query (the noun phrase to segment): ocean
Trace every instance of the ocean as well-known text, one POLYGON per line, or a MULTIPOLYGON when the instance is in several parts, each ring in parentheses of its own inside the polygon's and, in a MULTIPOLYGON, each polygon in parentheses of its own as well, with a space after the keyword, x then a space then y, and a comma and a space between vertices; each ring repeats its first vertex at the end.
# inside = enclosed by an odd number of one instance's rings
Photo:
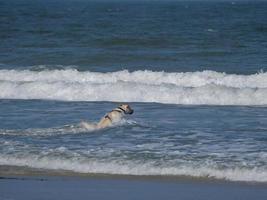
POLYGON ((239 181, 251 183, 267 183, 267 5, 267 1, 143 1, 103 0, 99 1, 81 0, 14 0, 8 1, 0 0, 0 173, 9 175, 39 173, 50 175, 88 176, 102 174, 115 176, 130 175, 143 177, 156 176, 161 177, 239 181), (87 130, 80 126, 81 121, 96 122, 108 112, 122 103, 128 103, 134 110, 134 114, 108 128, 100 130, 87 130))

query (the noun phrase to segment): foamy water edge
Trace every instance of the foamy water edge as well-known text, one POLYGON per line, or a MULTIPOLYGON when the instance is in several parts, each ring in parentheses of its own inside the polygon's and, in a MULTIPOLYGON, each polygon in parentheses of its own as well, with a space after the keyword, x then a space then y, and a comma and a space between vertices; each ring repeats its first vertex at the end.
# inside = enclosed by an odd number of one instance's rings
POLYGON ((141 176, 166 176, 173 177, 182 176, 186 177, 214 179, 232 181, 248 182, 263 183, 267 183, 267 171, 255 168, 253 169, 242 169, 238 168, 228 169, 220 169, 203 166, 194 167, 190 166, 168 167, 162 167, 156 166, 152 163, 147 163, 139 164, 131 162, 117 163, 113 161, 105 162, 98 161, 94 161, 78 162, 78 160, 67 160, 56 158, 47 158, 45 157, 41 158, 31 155, 33 156, 27 156, 16 158, 9 156, 0 156, 0 165, 5 166, 24 167, 28 167, 33 169, 42 170, 58 170, 62 172, 67 171, 79 174, 101 174, 118 175, 141 176))

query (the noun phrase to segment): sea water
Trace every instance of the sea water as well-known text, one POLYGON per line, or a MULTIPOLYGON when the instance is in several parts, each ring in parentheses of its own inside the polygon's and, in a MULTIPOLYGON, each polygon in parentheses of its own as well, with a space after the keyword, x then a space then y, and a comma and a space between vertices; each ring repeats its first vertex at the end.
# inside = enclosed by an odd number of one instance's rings
POLYGON ((40 170, 50 173, 95 174, 129 175, 210 178, 251 182, 267 182, 267 71, 267 12, 267 3, 263 1, 94 1, 85 0, 27 1, 15 0, 13 1, 0 1, 0 167, 9 166, 9 173, 16 173, 17 168, 26 173, 32 170, 40 170), (86 130, 78 124, 82 121, 96 122, 107 113, 116 107, 121 103, 128 103, 134 110, 134 114, 126 117, 121 123, 102 130, 86 130))

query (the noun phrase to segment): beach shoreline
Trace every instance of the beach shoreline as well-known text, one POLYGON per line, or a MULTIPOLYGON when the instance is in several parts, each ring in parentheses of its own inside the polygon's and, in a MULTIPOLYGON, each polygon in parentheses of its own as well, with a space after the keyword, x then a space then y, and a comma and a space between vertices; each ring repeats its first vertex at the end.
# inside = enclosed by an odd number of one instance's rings
POLYGON ((251 184, 236 182, 210 181, 182 179, 159 179, 153 178, 147 179, 134 177, 89 176, 85 177, 63 176, 53 176, 34 175, 30 176, 0 176, 0 199, 83 199, 87 198, 94 199, 161 199, 165 198, 169 199, 173 199, 177 198, 182 199, 232 199, 263 199, 267 197, 266 185, 260 184, 251 184))
POLYGON ((267 188, 267 183, 258 181, 240 181, 224 179, 208 176, 204 176, 172 175, 142 175, 120 174, 96 173, 81 173, 68 170, 58 170, 40 169, 22 166, 14 166, 2 165, 0 168, 0 179, 19 179, 17 180, 24 179, 46 179, 46 177, 49 179, 54 178, 63 179, 67 178, 74 179, 105 179, 118 180, 149 181, 172 182, 188 182, 205 183, 226 184, 231 183, 229 184, 252 185, 257 185, 262 186, 267 188))

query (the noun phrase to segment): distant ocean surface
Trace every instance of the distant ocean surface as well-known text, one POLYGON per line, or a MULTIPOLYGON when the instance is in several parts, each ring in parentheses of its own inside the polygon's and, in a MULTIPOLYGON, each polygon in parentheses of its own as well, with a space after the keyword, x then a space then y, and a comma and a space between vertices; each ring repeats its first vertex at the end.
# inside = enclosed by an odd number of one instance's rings
POLYGON ((44 0, 25 1, 21 0, 0 1, 0 174, 17 174, 17 170, 26 174, 39 170, 48 174, 61 174, 88 175, 95 174, 184 177, 220 179, 232 181, 259 182, 267 183, 267 11, 267 1, 134 1, 44 0), (113 127, 102 130, 89 131, 78 126, 81 121, 97 122, 102 116, 123 102, 128 102, 135 111, 134 114, 113 127))

